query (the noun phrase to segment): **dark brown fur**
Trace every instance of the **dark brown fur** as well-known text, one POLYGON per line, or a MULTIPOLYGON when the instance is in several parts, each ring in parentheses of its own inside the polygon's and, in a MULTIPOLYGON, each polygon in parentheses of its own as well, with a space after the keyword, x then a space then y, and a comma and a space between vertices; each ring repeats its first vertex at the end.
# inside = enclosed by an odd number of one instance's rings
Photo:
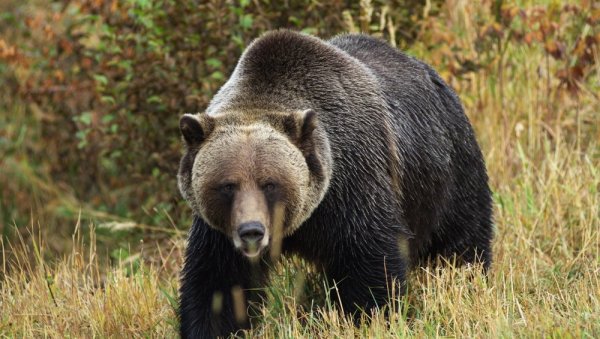
MULTIPOLYGON (((429 66, 398 51, 381 41, 363 35, 344 35, 326 42, 313 37, 286 31, 267 33, 246 49, 230 79, 213 99, 206 112, 187 121, 182 131, 188 145, 179 172, 180 188, 196 214, 190 234, 181 288, 181 331, 183 337, 212 337, 218 334, 226 335, 249 324, 236 322, 231 290, 241 287, 248 295, 266 285, 270 257, 265 255, 262 261, 253 263, 236 251, 228 227, 236 227, 231 221, 219 219, 230 213, 225 204, 216 206, 217 197, 204 189, 213 185, 233 171, 239 175, 236 184, 257 183, 265 176, 276 182, 280 190, 269 209, 269 230, 274 233, 273 219, 278 205, 284 210, 282 251, 299 255, 323 269, 338 294, 344 311, 356 315, 361 311, 384 305, 389 301, 389 287, 396 281, 402 291, 406 270, 439 255, 469 263, 482 262, 485 268, 490 266, 492 232, 491 199, 484 162, 471 127, 456 95, 429 66), (215 293, 223 295, 223 308, 217 313, 210 308, 215 293), (270 150, 248 161, 246 153, 258 152, 270 150), (248 142, 242 143, 239 134, 249 132, 248 142), (199 144, 194 135, 201 135, 199 144)), ((248 185, 256 195, 258 185, 248 185)), ((240 185, 236 194, 246 194, 240 185)))

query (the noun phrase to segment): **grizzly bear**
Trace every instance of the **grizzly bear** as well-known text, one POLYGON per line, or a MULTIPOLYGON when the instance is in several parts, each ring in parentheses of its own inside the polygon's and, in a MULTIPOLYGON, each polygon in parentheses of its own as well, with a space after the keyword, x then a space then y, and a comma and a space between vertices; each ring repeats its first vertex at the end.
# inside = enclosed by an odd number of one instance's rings
POLYGON ((223 85, 202 114, 186 114, 179 120, 185 148, 178 175, 179 189, 194 211, 194 222, 189 234, 180 290, 181 337, 205 338, 231 334, 249 326, 247 314, 248 302, 257 299, 268 280, 268 271, 279 254, 295 254, 316 265, 333 285, 343 311, 353 315, 386 305, 392 281, 402 290, 407 269, 441 256, 463 263, 481 263, 485 269, 490 266, 493 231, 490 188, 482 155, 458 97, 430 66, 400 52, 383 41, 364 35, 340 35, 328 41, 289 31, 274 31, 266 34, 251 43, 241 57, 229 80, 223 85))

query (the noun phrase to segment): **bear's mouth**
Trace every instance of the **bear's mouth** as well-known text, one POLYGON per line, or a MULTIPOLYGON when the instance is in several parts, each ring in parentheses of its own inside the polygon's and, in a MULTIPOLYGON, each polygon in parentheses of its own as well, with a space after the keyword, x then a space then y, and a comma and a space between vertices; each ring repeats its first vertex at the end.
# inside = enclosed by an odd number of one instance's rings
POLYGON ((261 249, 257 249, 253 251, 250 249, 243 248, 242 251, 242 252, 246 257, 250 258, 254 258, 259 256, 262 251, 261 249))
POLYGON ((263 238, 258 241, 243 241, 239 236, 238 232, 233 232, 232 238, 234 245, 243 255, 249 259, 254 259, 260 256, 269 243, 269 235, 265 234, 263 238))

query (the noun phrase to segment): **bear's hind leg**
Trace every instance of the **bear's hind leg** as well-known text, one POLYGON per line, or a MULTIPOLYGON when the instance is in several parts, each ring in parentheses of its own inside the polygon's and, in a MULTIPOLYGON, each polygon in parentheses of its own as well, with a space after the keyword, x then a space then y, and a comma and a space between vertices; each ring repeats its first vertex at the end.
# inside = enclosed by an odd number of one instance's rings
POLYGON ((356 249, 343 255, 332 262, 326 269, 326 274, 334 289, 331 293, 333 299, 341 301, 344 312, 353 315, 355 321, 360 321, 361 311, 369 312, 375 308, 382 308, 404 293, 407 262, 402 254, 397 241, 391 241, 387 239, 371 240, 372 248, 356 249))
POLYGON ((426 260, 431 260, 435 263, 438 259, 438 255, 448 262, 457 266, 468 264, 481 264, 484 270, 487 271, 491 265, 492 259, 491 240, 493 235, 493 231, 491 225, 484 225, 469 229, 465 229, 460 227, 450 225, 446 227, 446 230, 452 230, 441 235, 437 234, 432 239, 426 260))

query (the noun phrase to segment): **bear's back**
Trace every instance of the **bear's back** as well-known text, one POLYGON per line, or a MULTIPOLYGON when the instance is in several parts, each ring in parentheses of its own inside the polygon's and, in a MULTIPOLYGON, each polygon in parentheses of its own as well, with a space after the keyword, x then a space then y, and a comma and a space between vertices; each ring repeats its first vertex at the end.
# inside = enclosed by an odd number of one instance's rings
POLYGON ((402 210, 411 230, 420 241, 415 242, 411 252, 415 260, 422 254, 436 253, 436 247, 444 247, 436 243, 438 239, 429 237, 442 222, 453 225, 462 220, 483 220, 486 225, 490 225, 491 205, 483 157, 476 142, 474 133, 457 95, 430 66, 397 50, 385 42, 367 35, 339 35, 327 42, 347 53, 365 66, 374 76, 390 111, 398 143, 397 148, 402 170, 401 191, 412 193, 402 195, 402 210), (472 196, 473 200, 459 198, 467 193, 472 196), (474 212, 473 205, 478 205, 474 212))
POLYGON ((218 114, 219 111, 245 109, 249 103, 263 110, 279 110, 290 111, 311 108, 315 109, 334 110, 330 107, 358 98, 375 97, 373 89, 377 86, 374 77, 363 64, 348 54, 318 38, 286 30, 271 31, 252 42, 241 57, 229 80, 214 97, 207 109, 209 115, 218 114))
POLYGON ((359 34, 347 34, 337 36, 327 42, 338 48, 354 58, 368 69, 375 78, 386 99, 393 110, 412 111, 421 111, 426 115, 438 113, 446 113, 449 109, 452 114, 462 116, 463 112, 458 98, 453 91, 430 66, 419 60, 407 55, 384 41, 370 36, 359 34), (445 105, 444 109, 426 106, 441 103, 445 105))

